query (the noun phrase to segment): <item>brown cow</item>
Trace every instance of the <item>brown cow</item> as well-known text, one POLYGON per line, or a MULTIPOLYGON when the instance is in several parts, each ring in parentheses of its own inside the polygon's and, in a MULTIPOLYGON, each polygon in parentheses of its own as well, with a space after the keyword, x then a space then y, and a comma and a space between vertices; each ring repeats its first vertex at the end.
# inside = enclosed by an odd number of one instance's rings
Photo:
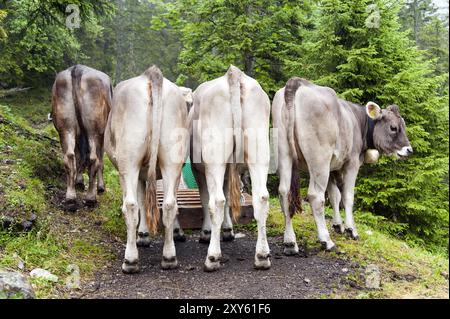
POLYGON ((404 158, 414 152, 406 135, 406 127, 397 105, 392 105, 383 110, 373 102, 368 102, 365 107, 340 99, 331 88, 319 86, 300 78, 295 77, 289 80, 284 88, 280 89, 274 97, 272 111, 273 127, 278 130, 278 156, 279 162, 278 171, 280 178, 279 192, 282 209, 285 215, 285 233, 284 238, 285 254, 289 255, 299 253, 291 220, 292 214, 299 208, 298 179, 298 169, 308 171, 310 176, 308 198, 317 226, 319 240, 328 251, 336 247, 331 239, 325 221, 324 212, 325 194, 327 190, 334 212, 333 227, 336 231, 349 233, 356 240, 358 235, 353 218, 354 187, 359 169, 364 162, 368 149, 376 150, 380 153, 404 158), (338 209, 341 199, 345 210, 345 224, 342 220, 338 209))
POLYGON ((64 156, 64 162, 67 174, 67 181, 66 204, 70 210, 76 210, 76 195, 75 186, 84 189, 83 172, 87 167, 89 176, 89 185, 84 204, 91 206, 95 204, 97 192, 103 192, 105 188, 103 178, 103 145, 104 133, 111 106, 112 90, 110 78, 105 74, 99 71, 83 65, 75 65, 57 74, 52 91, 52 117, 54 125, 59 134, 64 156), (95 185, 95 177, 99 178, 96 189, 95 185))

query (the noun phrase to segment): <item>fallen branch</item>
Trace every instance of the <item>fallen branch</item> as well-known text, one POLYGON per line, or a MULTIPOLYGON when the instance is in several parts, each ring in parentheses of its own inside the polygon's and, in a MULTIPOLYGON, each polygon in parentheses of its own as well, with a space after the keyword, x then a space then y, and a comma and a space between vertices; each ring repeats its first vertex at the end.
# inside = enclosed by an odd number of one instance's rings
POLYGON ((6 90, 0 90, 0 97, 4 97, 9 95, 13 95, 18 93, 21 92, 27 91, 32 88, 31 87, 21 88, 16 88, 18 87, 6 90))
POLYGON ((0 124, 5 125, 7 125, 13 128, 16 132, 17 133, 28 138, 30 138, 37 141, 48 141, 52 146, 56 147, 60 144, 59 143, 58 141, 48 136, 30 131, 8 120, 0 115, 0 124))

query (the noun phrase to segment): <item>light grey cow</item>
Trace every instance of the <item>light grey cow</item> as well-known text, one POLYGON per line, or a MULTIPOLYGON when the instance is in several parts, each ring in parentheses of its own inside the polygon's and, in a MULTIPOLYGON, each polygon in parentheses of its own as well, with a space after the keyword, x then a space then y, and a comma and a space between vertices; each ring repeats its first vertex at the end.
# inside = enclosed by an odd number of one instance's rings
POLYGON ((162 268, 169 269, 177 266, 176 254, 172 229, 176 223, 176 216, 178 212, 176 194, 180 179, 182 166, 186 157, 189 140, 186 101, 185 94, 189 94, 190 90, 183 90, 165 78, 156 66, 152 66, 139 76, 122 82, 116 86, 111 110, 105 134, 105 149, 114 166, 118 169, 123 196, 123 202, 122 209, 127 227, 127 242, 122 270, 127 274, 139 271, 137 245, 149 245, 149 229, 155 231, 158 223, 160 213, 157 205, 156 188, 156 179, 162 177, 164 196, 162 208, 163 214, 162 220, 165 227, 165 240, 163 248, 162 268))
POLYGON ((216 271, 220 266, 221 249, 220 244, 220 230, 225 218, 225 236, 232 236, 232 223, 227 212, 224 218, 225 206, 229 206, 234 218, 238 217, 241 197, 239 173, 247 166, 251 176, 254 216, 257 222, 258 234, 254 266, 258 269, 266 269, 270 268, 269 248, 266 235, 266 223, 269 205, 268 200, 269 196, 266 186, 270 158, 269 143, 269 132, 270 100, 257 81, 246 75, 235 66, 230 66, 226 74, 219 78, 201 84, 194 92, 194 101, 189 115, 192 128, 192 165, 199 185, 203 207, 208 210, 206 223, 211 225, 210 241, 204 271, 216 271))
POLYGON ((300 200, 298 192, 299 182, 298 169, 309 171, 308 200, 311 206, 318 230, 318 237, 325 249, 330 250, 336 248, 327 229, 324 214, 325 193, 327 190, 334 213, 333 228, 339 232, 346 232, 357 240, 358 236, 353 217, 354 188, 359 168, 364 162, 365 153, 369 149, 377 149, 381 154, 394 155, 401 158, 410 155, 413 151, 406 134, 405 122, 400 114, 398 106, 392 105, 383 110, 373 102, 368 102, 365 107, 340 99, 331 88, 314 85, 305 79, 294 77, 289 80, 284 88, 280 89, 274 97, 272 109, 273 127, 278 130, 278 157, 279 161, 278 172, 280 179, 279 191, 281 204, 285 216, 284 253, 288 255, 299 253, 291 219, 295 211, 301 210, 300 200), (339 208, 341 199, 345 210, 345 224, 341 219, 339 208))

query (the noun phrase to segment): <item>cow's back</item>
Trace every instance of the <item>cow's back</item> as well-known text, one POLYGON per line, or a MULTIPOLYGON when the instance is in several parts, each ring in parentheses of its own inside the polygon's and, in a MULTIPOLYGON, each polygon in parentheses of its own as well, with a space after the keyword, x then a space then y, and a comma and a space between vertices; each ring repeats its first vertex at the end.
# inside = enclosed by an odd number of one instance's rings
MULTIPOLYGON (((318 86, 308 82, 308 84, 300 86, 295 95, 295 129, 301 153, 298 157, 304 157, 306 153, 314 153, 318 152, 326 154, 331 153, 330 170, 340 169, 350 156, 354 142, 354 134, 355 119, 349 108, 341 104, 334 90, 327 87, 318 86)), ((316 157, 306 154, 306 157, 316 157)))
MULTIPOLYGON (((200 85, 195 91, 191 119, 194 129, 191 139, 191 150, 193 165, 200 171, 204 171, 204 166, 200 161, 200 151, 203 155, 211 153, 211 146, 216 145, 211 155, 216 162, 229 161, 234 146, 233 133, 232 89, 229 77, 227 73, 226 75, 200 85), (206 140, 201 139, 206 136, 206 140)), ((236 92, 239 96, 240 117, 239 121, 242 134, 249 133, 250 139, 259 136, 257 140, 251 140, 250 143, 265 143, 259 147, 258 151, 269 149, 268 144, 270 112, 270 99, 257 81, 239 70, 239 81, 236 92)), ((248 136, 244 135, 245 141, 243 145, 245 159, 248 155, 248 136)), ((269 162, 270 153, 266 152, 257 155, 260 159, 269 162)))
POLYGON ((244 73, 242 73, 241 81, 240 85, 241 101, 241 106, 244 112, 243 117, 243 121, 247 117, 249 117, 252 112, 255 112, 254 116, 263 115, 264 121, 258 123, 265 123, 265 120, 269 121, 270 113, 270 100, 267 94, 260 85, 258 81, 249 76, 244 73), (246 117, 245 113, 249 114, 246 117))
POLYGON ((52 90, 52 116, 55 127, 59 133, 66 128, 71 127, 76 129, 78 125, 77 123, 72 92, 72 80, 70 72, 71 71, 65 70, 57 74, 52 90))
MULTIPOLYGON (((150 139, 151 128, 149 120, 151 117, 152 110, 149 79, 145 75, 141 75, 121 82, 114 88, 112 107, 105 135, 105 148, 114 165, 117 167, 117 162, 121 156, 128 156, 127 153, 131 152, 136 155, 131 158, 138 164, 145 161, 148 156, 148 147, 147 143, 150 139)), ((169 133, 179 128, 186 130, 187 124, 187 110, 185 100, 179 88, 172 82, 164 78, 162 88, 162 106, 161 139, 166 141, 169 133)), ((169 143, 160 143, 160 149, 167 147, 169 143)))
POLYGON ((111 102, 111 83, 109 77, 102 72, 83 65, 76 65, 58 73, 55 79, 52 90, 52 117, 58 131, 62 131, 66 129, 72 129, 76 128, 77 132, 87 127, 89 131, 95 131, 96 134, 103 134, 110 108, 111 102), (81 119, 82 123, 78 123, 81 119))
POLYGON ((148 79, 142 75, 121 82, 114 88, 112 106, 105 134, 105 149, 113 164, 117 167, 117 161, 119 160, 120 154, 124 154, 129 151, 135 152, 136 145, 142 145, 140 153, 147 151, 144 145, 147 135, 147 119, 148 105, 150 101, 148 89, 148 79))
POLYGON ((206 120, 206 118, 211 119, 207 124, 212 126, 217 125, 227 124, 231 125, 231 108, 229 87, 226 76, 223 76, 216 79, 202 83, 193 93, 194 100, 193 104, 195 108, 194 113, 194 119, 198 119, 202 118, 206 120), (217 117, 223 119, 222 123, 212 120, 217 117), (229 114, 229 123, 226 121, 229 114))
POLYGON ((72 81, 78 81, 77 87, 79 103, 79 109, 84 128, 89 135, 98 135, 103 136, 106 126, 109 113, 111 108, 112 98, 112 90, 110 78, 104 73, 86 66, 76 65, 77 71, 81 73, 79 80, 77 77, 77 72, 75 72, 75 79, 73 76, 72 81))

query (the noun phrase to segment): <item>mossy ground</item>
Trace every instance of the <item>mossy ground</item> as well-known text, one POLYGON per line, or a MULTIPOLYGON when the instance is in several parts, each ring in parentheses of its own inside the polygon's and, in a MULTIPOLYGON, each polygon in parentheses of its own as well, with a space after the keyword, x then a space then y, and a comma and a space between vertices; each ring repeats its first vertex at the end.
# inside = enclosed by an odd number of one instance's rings
MULTIPOLYGON (((49 95, 39 89, 17 97, 0 100, 0 216, 11 216, 19 222, 28 218, 33 214, 37 216, 36 224, 30 232, 20 232, 15 229, 0 229, 0 267, 10 270, 19 270, 18 265, 23 263, 24 267, 23 272, 28 273, 34 268, 40 267, 48 270, 59 277, 58 283, 51 283, 36 279, 30 279, 35 287, 37 298, 65 297, 71 292, 65 288, 65 280, 71 275, 67 271, 67 265, 75 264, 79 267, 82 279, 86 281, 90 279, 94 272, 116 257, 105 239, 120 233, 124 229, 117 199, 121 198, 112 194, 121 194, 114 187, 118 187, 118 182, 114 181, 114 171, 107 160, 105 178, 110 187, 108 192, 101 196, 99 207, 95 209, 81 209, 74 213, 66 212, 62 204, 65 191, 65 177, 62 155, 56 133, 52 123, 47 122, 47 115, 50 111, 49 95)), ((83 192, 78 192, 79 198, 83 197, 83 192)))
MULTIPOLYGON (((117 172, 105 156, 105 180, 107 192, 99 196, 99 205, 94 209, 81 209, 74 213, 65 212, 62 205, 65 191, 64 169, 58 138, 52 124, 45 121, 50 110, 50 92, 41 90, 32 90, 13 97, 0 99, 0 140, 0 214, 9 214, 21 219, 33 214, 37 214, 37 223, 30 232, 24 233, 8 230, 0 230, 0 267, 26 273, 37 267, 44 268, 59 276, 59 281, 55 284, 31 278, 38 298, 68 297, 71 291, 64 287, 68 277, 67 266, 75 263, 80 269, 82 283, 88 282, 96 271, 100 271, 118 257, 112 246, 125 241, 125 227, 121 212, 121 193, 117 172), (24 265, 24 269, 17 268, 21 261, 24 265)), ((323 298, 448 298, 448 255, 431 253, 420 247, 414 247, 380 230, 373 221, 368 222, 365 216, 356 219, 361 239, 354 242, 342 235, 331 234, 342 253, 338 258, 346 258, 360 265, 362 270, 367 264, 374 263, 382 269, 382 288, 378 290, 365 290, 362 276, 355 276, 348 280, 354 284, 329 296, 318 296, 323 298)), ((316 228, 311 213, 306 206, 306 213, 294 217, 294 225, 300 247, 319 248, 316 238, 316 228)), ((267 231, 269 236, 282 236, 284 229, 284 221, 277 198, 271 198, 267 231)), ((252 223, 238 228, 256 231, 256 223, 252 223)), ((320 252, 326 257, 335 254, 320 252)), ((84 193, 79 192, 80 199, 84 193)))
MULTIPOLYGON (((358 230, 360 238, 357 242, 343 235, 333 233, 331 225, 331 210, 327 208, 328 226, 333 240, 339 248, 341 258, 347 258, 359 264, 362 270, 369 264, 375 264, 380 267, 382 279, 382 289, 378 290, 352 289, 352 287, 344 291, 337 291, 330 297, 337 298, 449 298, 449 287, 448 276, 449 264, 448 255, 432 253, 420 247, 413 247, 405 242, 365 224, 363 220, 356 216, 358 230)), ((294 227, 300 247, 318 247, 315 223, 309 206, 305 205, 305 213, 295 216, 293 221, 294 227)), ((284 230, 284 218, 280 208, 278 198, 271 198, 271 207, 268 222, 268 232, 274 235, 282 235, 284 230)), ((364 287, 363 277, 353 278, 355 286, 364 287)), ((324 254, 335 255, 336 253, 320 252, 324 254)))

